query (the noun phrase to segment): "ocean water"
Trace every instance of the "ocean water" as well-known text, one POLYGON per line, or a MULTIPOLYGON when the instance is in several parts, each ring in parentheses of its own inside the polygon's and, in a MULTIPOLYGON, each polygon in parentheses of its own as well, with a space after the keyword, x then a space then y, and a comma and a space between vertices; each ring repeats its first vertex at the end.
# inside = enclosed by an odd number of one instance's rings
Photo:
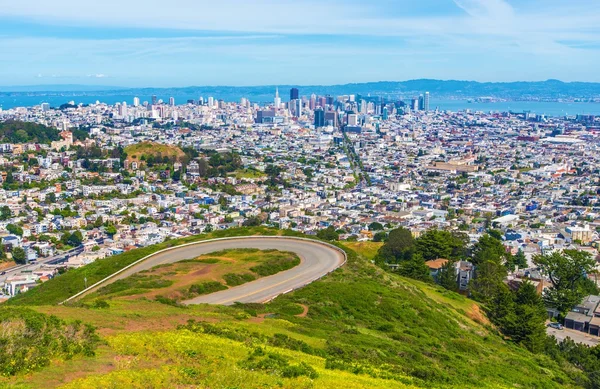
MULTIPOLYGON (((455 112, 467 110, 488 112, 520 112, 529 111, 533 113, 556 117, 568 115, 587 114, 600 115, 600 103, 575 103, 518 101, 485 103, 470 103, 466 100, 436 100, 433 96, 430 105, 432 110, 436 108, 455 112)), ((28 107, 38 105, 42 103, 49 103, 53 108, 73 100, 76 103, 92 104, 98 101, 109 104, 126 102, 132 106, 135 95, 121 94, 110 95, 106 94, 100 95, 81 93, 75 95, 49 96, 29 96, 25 95, 15 96, 0 96, 0 105, 4 110, 16 107, 28 107)), ((274 96, 270 95, 253 95, 249 96, 229 95, 214 95, 215 100, 220 99, 227 101, 240 101, 241 97, 246 97, 252 102, 263 103, 272 101, 274 96)), ((200 96, 194 95, 173 95, 177 104, 183 104, 188 100, 198 100, 200 96)), ((151 101, 151 96, 138 95, 140 102, 151 101)), ((168 102, 170 96, 157 96, 157 98, 168 102)), ((205 101, 210 96, 204 95, 205 101)))

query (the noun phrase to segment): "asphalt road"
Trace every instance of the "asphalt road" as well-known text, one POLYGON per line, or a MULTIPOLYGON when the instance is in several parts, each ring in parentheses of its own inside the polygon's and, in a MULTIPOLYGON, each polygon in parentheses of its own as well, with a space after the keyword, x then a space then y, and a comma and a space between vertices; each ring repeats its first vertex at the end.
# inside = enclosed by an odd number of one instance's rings
POLYGON ((262 250, 271 249, 294 252, 300 257, 301 263, 292 269, 226 290, 202 296, 183 302, 185 304, 210 304, 231 305, 236 302, 253 303, 260 303, 268 301, 279 295, 301 287, 318 279, 341 266, 345 260, 344 255, 336 249, 314 241, 305 241, 288 238, 258 237, 242 238, 199 243, 174 249, 152 256, 103 283, 88 290, 84 295, 97 289, 141 271, 149 269, 158 265, 172 263, 187 259, 191 259, 201 255, 223 250, 241 248, 254 248, 262 250))
POLYGON ((561 330, 556 329, 547 327, 547 334, 555 336, 559 342, 567 338, 571 338, 574 342, 591 346, 595 346, 600 344, 600 337, 593 336, 589 334, 582 332, 570 329, 565 328, 561 330))
POLYGON ((19 274, 24 271, 32 271, 36 270, 40 268, 45 264, 56 264, 60 262, 66 261, 69 257, 77 255, 83 252, 83 247, 78 247, 69 251, 52 257, 44 258, 38 258, 35 264, 19 265, 6 269, 4 269, 5 274, 0 276, 0 283, 4 282, 8 278, 19 274))

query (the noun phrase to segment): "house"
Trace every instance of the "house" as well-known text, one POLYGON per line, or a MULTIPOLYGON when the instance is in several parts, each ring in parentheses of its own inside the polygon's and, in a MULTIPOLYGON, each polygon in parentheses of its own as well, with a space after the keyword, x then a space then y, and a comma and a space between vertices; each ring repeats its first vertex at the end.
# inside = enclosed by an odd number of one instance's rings
POLYGON ((565 327, 571 329, 592 334, 598 336, 600 333, 600 296, 591 295, 584 298, 582 302, 573 308, 571 312, 568 313, 565 319, 565 327))
POLYGON ((431 275, 433 279, 437 281, 437 278, 441 270, 449 261, 448 259, 440 258, 438 258, 438 259, 426 261, 425 263, 428 267, 430 270, 430 275, 431 275))

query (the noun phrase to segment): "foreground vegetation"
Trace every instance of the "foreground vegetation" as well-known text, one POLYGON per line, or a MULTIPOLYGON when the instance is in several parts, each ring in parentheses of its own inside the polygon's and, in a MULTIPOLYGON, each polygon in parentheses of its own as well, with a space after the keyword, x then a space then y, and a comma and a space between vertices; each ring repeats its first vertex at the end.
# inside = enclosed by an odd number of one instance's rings
POLYGON ((209 294, 287 270, 300 264, 300 260, 295 253, 272 250, 245 249, 231 249, 203 255, 196 258, 157 266, 151 269, 142 271, 109 284, 86 296, 82 301, 93 301, 97 299, 141 297, 154 298, 159 300, 166 299, 177 302, 190 299, 200 295, 209 294))
MULTIPOLYGON (((95 357, 81 356, 30 374, 5 380, 12 385, 81 388, 127 387, 150 388, 179 387, 246 388, 282 387, 287 388, 455 388, 473 387, 492 388, 512 387, 535 388, 594 387, 590 376, 585 376, 579 368, 594 361, 593 356, 582 351, 587 360, 579 361, 548 345, 556 354, 532 353, 523 346, 505 339, 489 321, 478 304, 458 294, 431 283, 426 283, 386 272, 370 263, 371 259, 343 246, 349 255, 347 265, 321 280, 266 304, 242 304, 230 307, 214 306, 172 306, 142 298, 130 300, 108 299, 98 306, 35 306, 39 313, 53 313, 66 322, 82 317, 95 326, 106 343, 98 348, 95 357)), ((18 304, 42 301, 41 293, 21 299, 18 304)), ((284 234, 284 231, 245 229, 246 233, 284 234)), ((375 251, 372 247, 362 248, 366 256, 375 251)), ((239 229, 227 232, 235 236, 239 229)))

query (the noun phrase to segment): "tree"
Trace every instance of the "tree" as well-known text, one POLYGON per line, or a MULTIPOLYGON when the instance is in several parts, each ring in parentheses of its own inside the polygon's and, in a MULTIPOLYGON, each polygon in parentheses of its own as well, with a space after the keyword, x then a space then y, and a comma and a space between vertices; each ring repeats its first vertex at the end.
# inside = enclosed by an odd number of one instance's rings
POLYGON ((432 282, 432 280, 429 269, 421 256, 417 254, 418 255, 413 255, 409 258, 399 263, 398 273, 406 277, 426 282, 432 282))
POLYGON ((543 349, 546 337, 545 326, 545 322, 547 318, 547 313, 542 299, 538 294, 534 285, 527 281, 521 284, 516 294, 515 299, 515 325, 511 337, 518 343, 523 343, 531 352, 539 352, 543 349))
POLYGON ((210 224, 207 224, 205 227, 203 232, 208 233, 212 232, 214 227, 210 224))
POLYGON ((435 229, 430 229, 418 238, 415 241, 416 249, 423 257, 426 261, 440 258, 453 259, 458 259, 463 258, 467 241, 464 234, 452 233, 448 231, 435 229))
POLYGON ((459 290, 458 289, 457 275, 456 271, 455 262, 449 260, 440 270, 438 274, 437 279, 438 284, 448 290, 455 291, 459 290))
POLYGON ((78 230, 74 231, 69 237, 67 241, 68 244, 75 247, 80 246, 83 240, 83 238, 82 233, 78 230))
POLYGON ((398 263, 401 261, 411 259, 415 250, 415 243, 411 231, 405 228, 401 227, 391 231, 388 236, 388 241, 378 250, 378 257, 383 261, 389 263, 398 263))
POLYGON ((527 259, 523 251, 524 250, 519 249, 517 253, 514 257, 514 264, 520 268, 520 269, 527 268, 528 264, 527 259))
POLYGON ((339 235, 338 233, 333 226, 330 226, 317 232, 317 237, 321 239, 332 241, 336 241, 339 240, 339 235))
POLYGON ((14 235, 23 236, 23 229, 20 227, 14 224, 8 224, 6 227, 7 231, 12 234, 14 235))
POLYGON ((484 234, 475 245, 473 251, 473 256, 472 260, 475 265, 478 265, 490 261, 501 264, 506 260, 507 254, 506 250, 501 241, 488 234, 484 234))
POLYGON ((555 308, 564 314, 569 311, 572 307, 580 302, 585 295, 597 292, 597 288, 593 282, 587 278, 587 274, 595 270, 595 261, 589 253, 575 250, 563 250, 565 251, 533 256, 533 262, 540 269, 541 273, 548 277, 552 285, 551 287, 546 289, 543 298, 547 305, 555 308))
POLYGON ((377 222, 373 222, 368 225, 368 230, 371 231, 380 231, 384 229, 384 227, 381 223, 377 222))
POLYGON ((109 224, 105 229, 106 234, 112 237, 113 236, 117 233, 117 230, 115 226, 111 224, 109 224))
POLYGON ((0 208, 0 220, 4 221, 12 217, 12 213, 9 207, 5 205, 0 208))
POLYGON ((375 232, 373 239, 374 242, 385 242, 387 239, 388 238, 388 234, 385 232, 381 231, 376 233, 375 232))
POLYGON ((259 226, 262 224, 262 220, 259 217, 255 216, 251 216, 244 221, 242 225, 245 226, 251 227, 252 226, 259 226))
POLYGON ((485 303, 490 303, 497 295, 500 289, 504 286, 503 281, 507 273, 505 267, 491 259, 477 265, 475 272, 475 276, 470 283, 470 290, 475 300, 485 303))
POLYGON ((25 264, 27 262, 25 250, 23 248, 19 247, 14 247, 12 250, 12 257, 15 263, 20 265, 25 264))

